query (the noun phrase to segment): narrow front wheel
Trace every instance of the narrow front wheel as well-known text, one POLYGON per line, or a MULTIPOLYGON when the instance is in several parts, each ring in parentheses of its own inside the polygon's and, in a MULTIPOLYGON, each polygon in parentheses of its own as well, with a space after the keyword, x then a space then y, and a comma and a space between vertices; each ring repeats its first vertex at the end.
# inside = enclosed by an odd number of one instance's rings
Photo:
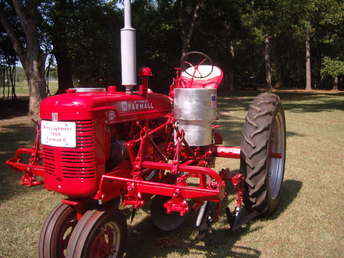
POLYGON ((122 257, 124 252, 124 247, 126 239, 127 229, 126 220, 122 213, 118 211, 111 212, 103 210, 88 210, 79 221, 73 232, 68 245, 67 253, 67 257, 72 258, 94 258, 117 257, 122 257))
POLYGON ((45 221, 42 229, 40 234, 39 245, 39 258, 62 258, 66 257, 66 251, 68 243, 74 228, 77 223, 76 212, 73 208, 65 204, 60 204, 52 210, 52 211, 45 221))

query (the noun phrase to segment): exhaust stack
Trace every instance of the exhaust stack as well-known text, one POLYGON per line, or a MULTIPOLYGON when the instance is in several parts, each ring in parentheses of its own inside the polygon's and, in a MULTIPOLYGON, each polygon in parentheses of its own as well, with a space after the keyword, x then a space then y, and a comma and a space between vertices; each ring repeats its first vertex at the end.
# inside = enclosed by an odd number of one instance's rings
POLYGON ((121 29, 121 57, 122 79, 122 85, 126 87, 127 92, 131 91, 136 84, 137 86, 137 81, 136 58, 136 30, 132 27, 131 16, 131 0, 124 0, 124 28, 121 29))

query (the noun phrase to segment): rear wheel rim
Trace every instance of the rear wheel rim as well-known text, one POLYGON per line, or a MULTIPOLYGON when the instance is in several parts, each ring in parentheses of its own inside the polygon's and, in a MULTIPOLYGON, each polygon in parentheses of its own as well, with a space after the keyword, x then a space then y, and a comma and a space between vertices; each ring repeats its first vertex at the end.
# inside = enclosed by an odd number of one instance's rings
POLYGON ((89 252, 89 256, 87 257, 97 258, 112 257, 110 258, 118 257, 120 246, 120 230, 117 224, 113 221, 109 221, 101 226, 98 230, 90 247, 89 252))
POLYGON ((285 132, 284 117, 282 112, 278 112, 275 117, 274 120, 271 131, 270 154, 270 161, 268 174, 269 182, 270 193, 271 199, 275 199, 278 197, 283 179, 284 174, 285 154, 285 132), (271 154, 279 154, 279 157, 276 157, 271 154))

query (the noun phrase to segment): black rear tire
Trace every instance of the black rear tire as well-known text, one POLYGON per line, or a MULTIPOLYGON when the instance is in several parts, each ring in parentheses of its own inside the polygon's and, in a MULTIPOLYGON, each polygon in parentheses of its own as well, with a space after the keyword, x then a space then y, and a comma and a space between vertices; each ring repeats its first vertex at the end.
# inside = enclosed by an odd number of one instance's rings
POLYGON ((280 191, 284 175, 286 147, 286 139, 285 118, 283 109, 278 96, 270 93, 263 93, 255 98, 249 108, 243 128, 241 146, 241 157, 240 170, 245 176, 245 185, 246 191, 244 197, 244 202, 247 209, 265 215, 269 215, 277 208, 280 198, 280 191))
POLYGON ((127 233, 127 226, 125 216, 120 211, 92 210, 88 210, 79 221, 74 230, 68 245, 67 254, 67 258, 79 258, 108 257, 123 257, 127 233))
POLYGON ((39 245, 39 258, 61 258, 65 257, 65 254, 70 237, 74 228, 77 223, 76 212, 73 208, 65 204, 61 204, 55 207, 47 218, 44 223, 40 234, 39 245))

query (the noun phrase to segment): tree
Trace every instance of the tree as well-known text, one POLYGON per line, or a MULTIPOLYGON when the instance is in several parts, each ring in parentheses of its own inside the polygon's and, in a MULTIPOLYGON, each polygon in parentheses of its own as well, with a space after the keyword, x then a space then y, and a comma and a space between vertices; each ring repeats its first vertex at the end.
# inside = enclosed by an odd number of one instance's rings
MULTIPOLYGON (((108 84, 120 80, 120 60, 119 33, 121 26, 122 20, 120 16, 119 10, 108 1, 92 0, 68 0, 68 9, 64 11, 66 16, 64 20, 66 35, 64 38, 65 42, 64 48, 67 48, 64 54, 70 60, 72 69, 73 78, 76 82, 76 86, 96 86, 104 83, 108 84)), ((59 37, 58 33, 55 37, 59 37)))
POLYGON ((6 33, 0 22, 0 47, 1 45, 0 52, 0 88, 2 88, 2 97, 13 100, 17 99, 15 88, 16 82, 16 64, 17 58, 10 41, 6 35, 6 33))
POLYGON ((322 18, 319 22, 317 31, 316 32, 316 36, 318 39, 318 48, 322 50, 318 56, 319 62, 319 72, 322 79, 329 77, 333 80, 333 88, 334 90, 338 89, 339 80, 343 75, 344 61, 344 33, 342 29, 344 25, 344 2, 337 0, 327 0, 322 3, 322 18))
POLYGON ((3 0, 0 3, 0 20, 10 39, 13 47, 23 66, 27 78, 29 89, 29 115, 34 117, 38 115, 40 102, 46 95, 45 66, 46 53, 42 49, 42 42, 43 38, 39 31, 38 24, 43 20, 39 11, 40 5, 39 1, 24 1, 12 0, 11 4, 3 0), (23 31, 23 37, 20 38, 17 30, 17 25, 23 31))
POLYGON ((306 90, 311 90, 312 88, 312 78, 311 59, 311 48, 310 43, 311 39, 310 37, 311 29, 309 24, 305 29, 306 30, 305 35, 305 51, 306 69, 306 90))
POLYGON ((214 0, 212 1, 204 1, 203 7, 200 12, 199 19, 194 31, 194 39, 192 43, 193 48, 201 50, 207 53, 214 59, 215 63, 221 67, 224 73, 224 82, 220 89, 220 93, 226 93, 234 90, 235 80, 235 76, 237 71, 235 65, 239 61, 236 60, 237 46, 240 45, 240 41, 248 35, 242 25, 241 16, 244 9, 244 5, 242 1, 234 0, 214 0))
MULTIPOLYGON (((224 72, 225 78, 224 85, 220 88, 224 93, 242 85, 246 87, 259 84, 272 85, 276 83, 290 87, 312 87, 311 76, 313 76, 313 85, 319 85, 321 67, 325 56, 338 60, 344 60, 343 51, 343 2, 339 0, 266 0, 249 1, 233 0, 134 0, 133 5, 133 22, 137 32, 138 66, 152 66, 155 75, 151 84, 154 90, 166 91, 173 75, 173 68, 177 66, 182 53, 191 50, 198 50, 207 53, 224 72)), ((36 49, 42 64, 47 50, 54 54, 57 63, 60 93, 74 84, 80 86, 96 86, 102 84, 107 85, 120 82, 119 31, 122 26, 122 11, 117 5, 122 1, 96 0, 25 0, 18 5, 19 0, 0 0, 3 16, 9 25, 14 29, 13 33, 25 53, 20 59, 26 56, 29 37, 25 31, 15 5, 23 7, 24 18, 33 21, 36 38, 36 49)))
POLYGON ((333 80, 333 90, 338 90, 339 78, 339 77, 344 75, 344 61, 337 59, 332 59, 329 57, 324 57, 323 60, 322 66, 321 73, 323 77, 328 76, 330 76, 333 80))
MULTIPOLYGON (((306 89, 308 90, 312 89, 312 74, 316 71, 314 64, 318 63, 318 69, 320 72, 321 68, 321 63, 324 52, 331 50, 328 48, 324 48, 324 40, 329 37, 332 38, 334 32, 338 30, 342 31, 344 4, 342 0, 308 0, 302 2, 297 11, 299 22, 298 29, 299 35, 304 38, 305 43, 306 71, 306 89), (318 62, 312 61, 313 57, 318 59, 318 62), (312 49, 312 45, 317 49, 312 49)), ((333 45, 331 46, 338 50, 338 48, 333 45)), ((340 41, 335 42, 339 43, 340 41)))
POLYGON ((204 0, 189 1, 177 0, 175 4, 178 10, 178 18, 179 28, 181 33, 182 49, 182 55, 189 51, 191 46, 191 42, 195 28, 197 22, 201 11, 201 9, 204 5, 204 0))
POLYGON ((272 51, 274 44, 275 39, 278 38, 279 34, 283 31, 285 31, 288 25, 285 21, 286 15, 281 13, 281 9, 286 8, 282 6, 282 1, 253 1, 249 4, 248 4, 246 13, 242 17, 247 28, 256 39, 259 44, 257 47, 263 48, 261 52, 263 53, 262 60, 264 60, 265 74, 265 83, 270 89, 272 86, 273 68, 272 51))
POLYGON ((69 42, 68 26, 70 22, 71 17, 69 16, 72 6, 70 2, 66 0, 57 0, 53 6, 51 6, 50 17, 51 15, 51 25, 49 30, 50 34, 51 42, 53 46, 53 53, 55 57, 57 65, 58 83, 58 89, 57 93, 63 93, 67 89, 73 87, 73 79, 72 62, 70 56, 68 44, 69 42))

